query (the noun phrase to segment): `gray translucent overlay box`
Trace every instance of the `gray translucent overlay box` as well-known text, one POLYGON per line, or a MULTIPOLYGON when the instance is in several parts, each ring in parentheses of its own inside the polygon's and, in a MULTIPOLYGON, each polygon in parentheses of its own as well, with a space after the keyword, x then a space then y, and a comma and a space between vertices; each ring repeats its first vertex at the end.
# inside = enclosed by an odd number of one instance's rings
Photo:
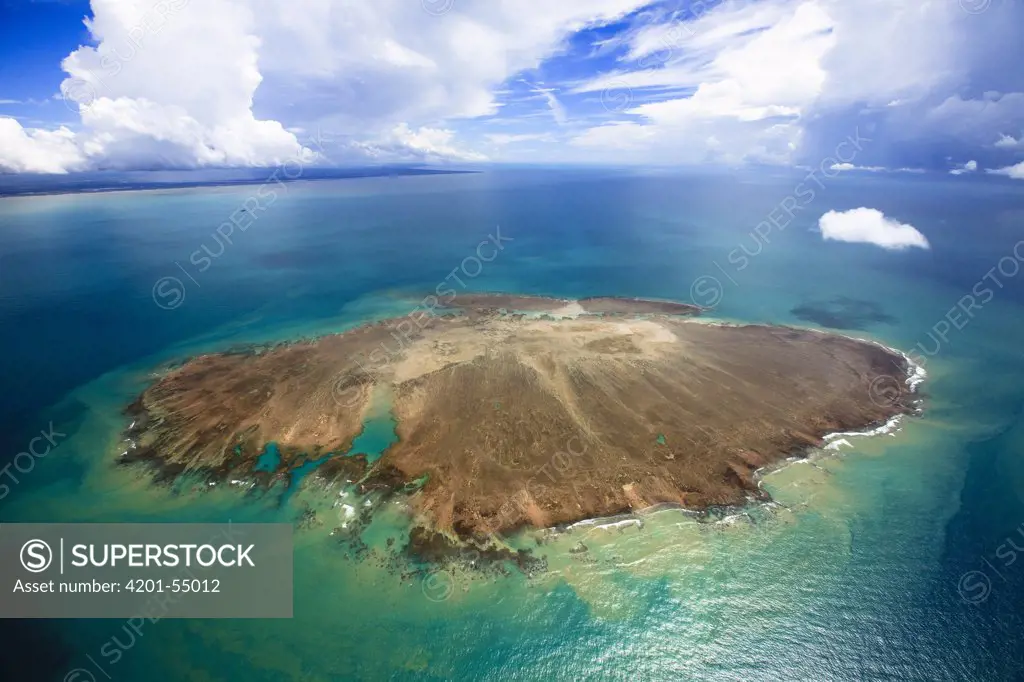
POLYGON ((291 524, 131 524, 0 524, 0 618, 143 618, 153 620, 168 618, 292 618, 293 532, 291 524))

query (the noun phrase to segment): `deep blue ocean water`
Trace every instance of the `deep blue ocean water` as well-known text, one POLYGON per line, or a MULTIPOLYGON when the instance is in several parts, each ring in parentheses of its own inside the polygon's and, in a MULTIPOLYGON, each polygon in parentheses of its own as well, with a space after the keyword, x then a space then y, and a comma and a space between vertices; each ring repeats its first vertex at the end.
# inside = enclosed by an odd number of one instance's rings
MULTIPOLYGON (((119 621, 3 622, 0 679, 61 680, 75 667, 117 680, 544 679, 701 680, 1010 680, 1024 677, 1024 547, 1024 277, 1014 249, 1024 238, 1024 186, 1007 181, 921 176, 842 176, 828 180, 784 228, 756 229, 804 178, 793 174, 697 174, 511 169, 477 174, 316 181, 277 186, 278 198, 228 243, 215 231, 256 192, 253 186, 0 199, 0 358, 0 458, 5 464, 52 421, 58 446, 9 486, 0 504, 0 521, 295 520, 305 504, 331 522, 296 535, 295 618, 289 621, 161 621, 130 642, 119 621), (779 506, 706 523, 669 511, 632 525, 582 527, 546 544, 548 573, 495 580, 452 574, 452 594, 439 594, 340 552, 327 533, 347 518, 336 497, 312 485, 255 498, 232 489, 153 488, 140 473, 116 468, 125 406, 157 368, 193 353, 341 330, 370 319, 404 314, 445 281, 456 289, 581 296, 647 296, 717 304, 713 315, 722 319, 831 327, 926 356, 925 411, 892 436, 852 439, 852 447, 788 467, 764 479, 779 506), (824 242, 814 228, 824 211, 873 207, 924 232, 933 248, 891 253, 872 246, 824 242), (981 282, 986 302, 937 338, 936 325, 981 282), (474 276, 477 245, 501 232, 503 249, 474 276), (568 550, 583 539, 593 561, 580 563, 568 550), (115 662, 99 653, 117 635, 122 654, 115 662)), ((383 508, 362 539, 374 548, 402 534, 397 512, 383 508)))

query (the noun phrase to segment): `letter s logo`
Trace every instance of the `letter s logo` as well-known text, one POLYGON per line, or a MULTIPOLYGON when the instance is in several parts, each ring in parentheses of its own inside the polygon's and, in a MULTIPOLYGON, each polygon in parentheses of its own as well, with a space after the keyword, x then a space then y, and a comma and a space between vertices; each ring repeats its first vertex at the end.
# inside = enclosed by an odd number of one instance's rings
POLYGON ((25 543, 21 549, 20 556, 21 563, 26 570, 32 573, 39 573, 44 571, 49 567, 52 562, 52 551, 47 543, 41 540, 33 539, 25 543))

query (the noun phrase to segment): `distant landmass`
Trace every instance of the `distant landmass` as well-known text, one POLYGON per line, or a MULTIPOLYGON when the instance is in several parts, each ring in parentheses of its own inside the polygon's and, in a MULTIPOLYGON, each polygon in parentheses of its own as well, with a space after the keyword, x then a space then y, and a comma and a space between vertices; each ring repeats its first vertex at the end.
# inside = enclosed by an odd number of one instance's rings
POLYGON ((764 498, 754 471, 821 442, 831 432, 862 429, 913 409, 909 391, 889 390, 881 396, 872 393, 881 378, 893 386, 903 386, 910 366, 903 356, 879 345, 832 334, 784 327, 710 325, 686 319, 701 312, 698 306, 672 302, 608 297, 568 300, 498 294, 458 296, 439 311, 365 325, 344 333, 269 347, 194 357, 158 379, 129 407, 131 448, 122 456, 123 463, 148 462, 167 480, 191 472, 214 483, 240 479, 263 484, 315 468, 320 478, 408 496, 423 524, 413 540, 429 550, 442 532, 467 540, 524 527, 550 527, 669 503, 694 510, 764 498), (383 403, 393 419, 396 437, 375 453, 353 447, 383 403))
POLYGON ((286 182, 356 178, 471 173, 478 171, 399 166, 380 166, 355 168, 321 168, 303 167, 299 176, 292 177, 281 168, 223 169, 175 171, 161 170, 120 172, 112 171, 90 172, 62 175, 18 174, 0 175, 0 197, 13 196, 188 188, 208 186, 256 185, 268 182, 286 182))

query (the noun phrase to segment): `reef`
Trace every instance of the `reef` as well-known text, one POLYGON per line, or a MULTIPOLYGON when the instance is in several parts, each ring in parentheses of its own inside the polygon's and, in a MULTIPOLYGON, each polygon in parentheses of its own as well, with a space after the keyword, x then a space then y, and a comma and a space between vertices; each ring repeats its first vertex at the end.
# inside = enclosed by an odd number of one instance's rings
POLYGON ((497 294, 459 295, 436 314, 386 320, 336 334, 268 347, 196 356, 166 371, 127 409, 134 422, 128 434, 136 446, 121 458, 127 463, 148 462, 162 479, 192 472, 217 482, 243 478, 265 482, 317 461, 315 474, 322 482, 355 481, 361 490, 406 496, 419 525, 411 544, 424 556, 456 552, 444 537, 484 547, 483 538, 527 527, 545 528, 667 504, 698 510, 765 498, 755 479, 755 471, 821 443, 827 433, 864 429, 915 409, 912 394, 904 388, 909 364, 901 354, 879 345, 828 333, 777 326, 708 324, 693 319, 702 309, 684 303, 608 297, 574 300, 497 294), (378 458, 346 455, 383 399, 394 418, 397 438, 378 458), (270 467, 259 463, 272 442, 278 460, 270 467))

